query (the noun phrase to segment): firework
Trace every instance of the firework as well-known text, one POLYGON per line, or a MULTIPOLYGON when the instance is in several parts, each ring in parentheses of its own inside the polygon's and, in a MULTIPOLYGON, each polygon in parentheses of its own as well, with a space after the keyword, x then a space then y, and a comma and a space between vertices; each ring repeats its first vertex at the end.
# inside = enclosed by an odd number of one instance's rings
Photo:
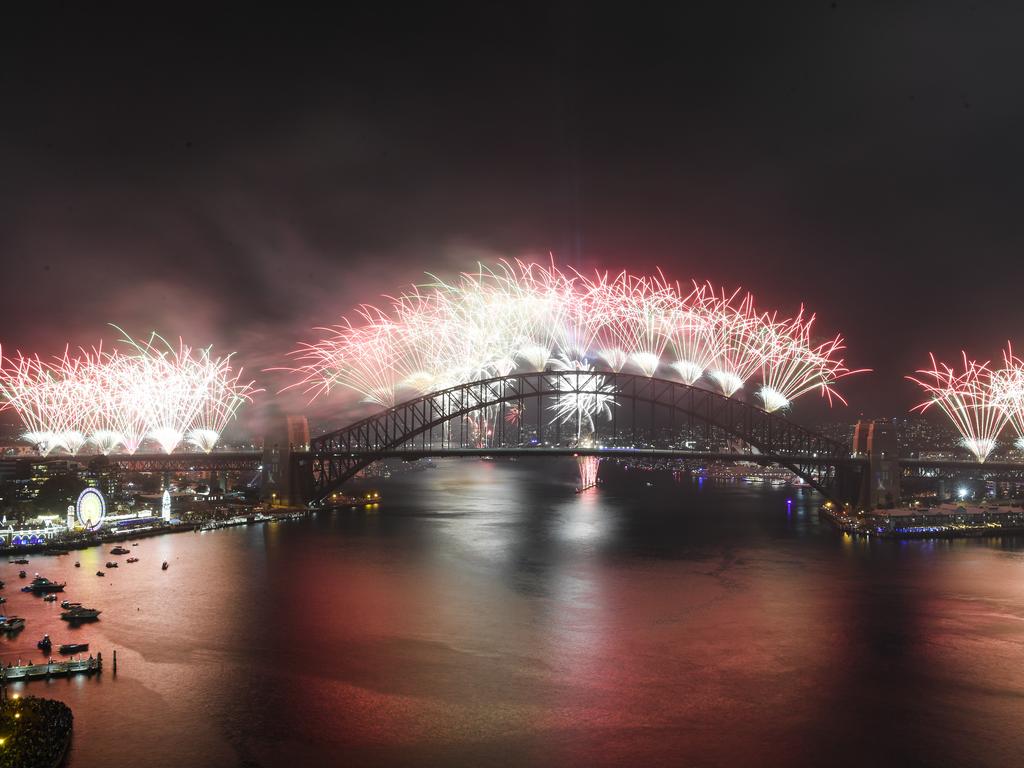
POLYGON ((816 318, 812 315, 805 320, 802 306, 800 312, 791 320, 772 326, 768 351, 762 364, 762 385, 758 393, 766 411, 771 412, 789 408, 793 400, 803 394, 816 389, 832 403, 833 396, 845 405, 846 401, 832 386, 838 379, 867 370, 851 371, 837 355, 844 348, 842 336, 838 336, 815 347, 811 345, 811 328, 816 318))
POLYGON ((799 318, 782 324, 755 309, 751 294, 717 292, 712 286, 695 284, 686 293, 659 274, 652 276, 598 273, 588 278, 574 271, 562 272, 556 266, 518 261, 500 261, 493 269, 483 265, 448 281, 431 276, 431 281, 387 300, 381 308, 364 304, 334 327, 321 329, 321 340, 302 344, 292 354, 296 364, 286 370, 298 376, 286 389, 300 388, 313 400, 339 387, 359 393, 365 401, 392 408, 406 394, 425 394, 479 379, 506 376, 515 370, 538 371, 563 368, 563 361, 577 361, 582 369, 593 359, 606 371, 634 370, 652 377, 665 365, 690 386, 705 376, 728 397, 736 394, 759 369, 763 374, 761 397, 768 411, 788 407, 794 399, 817 387, 831 400, 836 379, 851 373, 834 355, 842 348, 841 338, 813 347, 810 337, 811 322, 799 318))
POLYGON ((925 389, 929 398, 913 409, 923 412, 934 405, 947 415, 961 435, 962 443, 975 457, 978 462, 984 462, 997 445, 997 439, 1008 418, 997 389, 993 387, 993 375, 988 363, 969 361, 964 351, 963 356, 963 371, 959 373, 945 363, 939 363, 931 356, 932 368, 916 371, 921 378, 910 376, 906 377, 925 389))
POLYGON ((1014 429, 1017 436, 1015 444, 1020 449, 1024 450, 1024 361, 1014 355, 1012 347, 1009 343, 1003 353, 1004 367, 994 372, 992 376, 992 384, 994 399, 997 403, 1014 429))
POLYGON ((583 491, 596 486, 600 463, 600 458, 596 456, 591 455, 589 456, 577 456, 576 458, 580 480, 579 491, 583 491))
POLYGON ((154 333, 146 342, 123 338, 127 353, 103 351, 102 346, 72 354, 69 349, 49 362, 19 354, 11 360, 0 355, 0 397, 3 407, 15 409, 26 427, 24 437, 45 455, 58 448, 76 455, 89 444, 104 455, 121 449, 133 454, 146 438, 156 441, 164 451, 171 452, 188 434, 191 443, 207 451, 213 449, 224 426, 257 389, 241 380, 241 371, 232 372, 230 357, 214 358, 208 349, 194 351, 182 342, 176 350, 154 333))
POLYGON ((691 385, 701 378, 709 367, 719 357, 720 347, 713 320, 715 297, 713 293, 708 293, 704 286, 695 286, 683 301, 671 308, 662 317, 661 332, 673 356, 669 365, 687 385, 691 385))
POLYGON ((559 393, 550 409, 554 414, 553 421, 557 420, 575 427, 577 444, 583 437, 585 424, 592 435, 596 427, 596 418, 610 418, 615 401, 616 388, 606 377, 592 372, 593 368, 587 366, 574 369, 581 372, 567 373, 558 377, 557 388, 559 393))

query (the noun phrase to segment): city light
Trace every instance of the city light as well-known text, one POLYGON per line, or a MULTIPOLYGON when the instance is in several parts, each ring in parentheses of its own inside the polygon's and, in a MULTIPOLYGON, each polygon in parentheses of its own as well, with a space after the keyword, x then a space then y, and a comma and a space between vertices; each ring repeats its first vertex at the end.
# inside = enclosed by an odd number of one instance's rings
POLYGON ((853 373, 837 355, 844 348, 841 336, 817 345, 810 338, 814 317, 801 309, 793 319, 780 321, 755 309, 752 294, 726 291, 695 283, 686 289, 662 276, 598 273, 591 277, 555 266, 515 260, 485 266, 447 282, 436 278, 388 300, 383 308, 362 304, 335 326, 318 329, 321 339, 303 343, 293 352, 295 381, 285 389, 297 388, 314 399, 339 387, 358 393, 365 402, 391 408, 404 397, 420 395, 480 379, 505 376, 514 371, 565 369, 567 360, 605 371, 628 371, 650 377, 660 374, 693 384, 705 377, 726 396, 734 396, 760 371, 763 385, 759 394, 766 411, 788 408, 794 399, 816 388, 828 399, 842 399, 832 386, 837 380, 853 373))

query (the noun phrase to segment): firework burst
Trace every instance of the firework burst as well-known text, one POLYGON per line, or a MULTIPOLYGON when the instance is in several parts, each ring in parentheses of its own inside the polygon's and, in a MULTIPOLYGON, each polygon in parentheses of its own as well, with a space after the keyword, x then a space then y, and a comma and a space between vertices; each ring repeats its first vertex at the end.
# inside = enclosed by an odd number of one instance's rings
POLYGON ((104 455, 120 449, 133 454, 147 437, 160 445, 161 449, 170 453, 188 435, 192 443, 207 451, 213 449, 224 426, 256 391, 251 383, 241 382, 241 371, 232 372, 230 357, 214 358, 208 349, 195 351, 182 343, 175 349, 154 333, 148 340, 138 341, 125 337, 126 352, 105 352, 101 346, 74 354, 69 351, 49 362, 19 354, 11 360, 0 355, 0 397, 3 407, 17 411, 25 427, 24 437, 46 455, 57 448, 76 455, 89 444, 104 455))
POLYGON ((596 361, 604 371, 632 370, 654 377, 664 365, 690 386, 705 377, 727 396, 734 396, 759 369, 763 374, 762 400, 769 411, 789 406, 793 399, 815 388, 842 401, 832 384, 851 372, 833 355, 842 349, 841 338, 812 347, 809 322, 799 318, 782 324, 755 309, 751 294, 717 292, 711 285, 697 285, 685 292, 662 276, 597 273, 589 277, 551 265, 518 261, 500 261, 493 269, 482 265, 449 281, 436 278, 387 301, 381 308, 363 304, 336 326, 320 329, 321 339, 302 344, 292 354, 295 365, 285 369, 297 377, 286 389, 299 388, 313 400, 339 387, 359 393, 366 402, 392 408, 404 395, 425 394, 475 380, 508 375, 515 370, 540 371, 560 368, 559 360, 596 361))
POLYGON ((993 387, 993 373, 988 364, 969 360, 963 352, 963 372, 958 372, 944 363, 939 363, 931 356, 932 368, 917 370, 918 376, 906 377, 923 388, 929 399, 914 407, 922 413, 934 405, 945 413, 960 433, 963 445, 980 462, 984 462, 996 447, 998 437, 1007 421, 1008 417, 997 389, 993 387))

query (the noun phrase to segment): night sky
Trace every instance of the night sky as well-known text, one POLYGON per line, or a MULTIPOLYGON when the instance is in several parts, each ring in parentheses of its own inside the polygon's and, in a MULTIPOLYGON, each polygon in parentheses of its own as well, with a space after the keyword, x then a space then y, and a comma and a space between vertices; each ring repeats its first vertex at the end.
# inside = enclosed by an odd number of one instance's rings
POLYGON ((791 313, 802 301, 818 313, 821 329, 846 335, 850 362, 876 371, 846 383, 851 408, 836 418, 902 414, 918 397, 902 376, 925 362, 929 351, 994 359, 1008 337, 1024 348, 1021 297, 1024 245, 1024 46, 1020 45, 1024 8, 986 3, 839 3, 710 3, 656 11, 620 4, 606 14, 586 4, 489 4, 412 8, 399 3, 320 17, 294 7, 269 16, 140 11, 137 17, 99 18, 88 10, 5 20, 0 37, 0 345, 43 354, 114 337, 112 321, 143 337, 151 330, 230 351, 271 390, 282 383, 259 369, 277 364, 311 326, 335 322, 358 300, 371 301, 431 271, 450 274, 483 258, 533 256, 584 269, 663 269, 669 278, 747 287, 764 307, 791 313))

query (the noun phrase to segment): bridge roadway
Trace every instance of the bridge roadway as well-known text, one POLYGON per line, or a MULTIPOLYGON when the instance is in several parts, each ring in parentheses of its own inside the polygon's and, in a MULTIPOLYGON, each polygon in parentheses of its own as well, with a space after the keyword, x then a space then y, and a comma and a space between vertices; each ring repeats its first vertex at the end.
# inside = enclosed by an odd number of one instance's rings
MULTIPOLYGON (((670 459, 690 459, 706 461, 750 462, 760 464, 776 464, 783 465, 790 463, 833 465, 836 460, 826 457, 814 457, 803 455, 792 455, 699 451, 684 449, 638 448, 630 447, 591 447, 539 446, 535 447, 490 448, 400 448, 383 451, 356 451, 345 456, 372 456, 375 460, 393 458, 412 460, 428 458, 477 457, 527 457, 566 456, 596 456, 601 458, 670 459)), ((867 459, 851 458, 848 463, 867 465, 867 459)))

